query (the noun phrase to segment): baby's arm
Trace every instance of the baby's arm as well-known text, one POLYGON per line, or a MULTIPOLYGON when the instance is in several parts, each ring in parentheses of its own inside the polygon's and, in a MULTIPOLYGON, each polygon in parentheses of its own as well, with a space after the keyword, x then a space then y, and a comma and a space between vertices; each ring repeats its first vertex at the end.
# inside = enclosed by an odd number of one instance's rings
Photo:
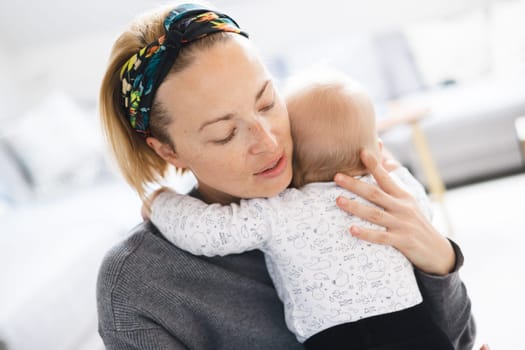
POLYGON ((272 230, 272 220, 276 214, 267 203, 265 199, 241 200, 240 204, 233 203, 229 205, 207 204, 202 201, 192 197, 178 194, 171 190, 167 189, 155 197, 151 206, 151 220, 169 241, 180 248, 193 254, 211 256, 233 254, 255 249, 260 249, 269 240, 272 230))

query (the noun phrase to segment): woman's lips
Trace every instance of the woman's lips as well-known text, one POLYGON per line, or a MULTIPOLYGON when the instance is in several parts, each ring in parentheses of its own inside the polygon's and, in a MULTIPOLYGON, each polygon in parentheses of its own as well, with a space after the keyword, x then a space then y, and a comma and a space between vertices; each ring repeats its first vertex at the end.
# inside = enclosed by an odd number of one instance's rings
POLYGON ((283 154, 283 155, 276 160, 268 164, 265 168, 265 170, 264 170, 254 174, 257 176, 261 176, 266 178, 270 178, 278 176, 282 174, 286 168, 287 163, 286 162, 286 155, 283 154))

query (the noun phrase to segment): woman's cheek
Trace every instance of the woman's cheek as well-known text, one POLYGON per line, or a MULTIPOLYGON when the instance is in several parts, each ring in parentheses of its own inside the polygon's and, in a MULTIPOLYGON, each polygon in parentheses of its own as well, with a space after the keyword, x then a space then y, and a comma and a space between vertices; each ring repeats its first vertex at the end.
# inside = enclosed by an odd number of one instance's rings
POLYGON ((273 133, 282 137, 285 136, 289 136, 290 134, 290 130, 289 119, 286 108, 284 106, 281 106, 280 110, 276 110, 276 112, 272 119, 273 119, 273 123, 272 124, 273 133))

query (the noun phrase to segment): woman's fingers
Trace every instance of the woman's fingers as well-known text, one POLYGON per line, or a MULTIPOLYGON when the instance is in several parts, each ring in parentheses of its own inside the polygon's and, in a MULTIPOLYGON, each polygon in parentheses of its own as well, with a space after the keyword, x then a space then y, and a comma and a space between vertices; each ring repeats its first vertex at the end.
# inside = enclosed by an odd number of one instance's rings
POLYGON ((355 200, 350 200, 340 195, 336 200, 337 206, 345 211, 354 215, 366 221, 385 227, 389 227, 393 223, 394 219, 391 214, 387 213, 386 211, 379 208, 366 205, 355 200))
POLYGON ((397 236, 393 235, 386 231, 369 229, 364 227, 352 226, 350 229, 350 233, 355 237, 362 239, 369 242, 374 243, 385 245, 396 246, 396 242, 397 236))
POLYGON ((363 149, 360 154, 361 159, 368 170, 373 176, 378 184, 385 192, 394 196, 400 198, 406 195, 406 192, 398 186, 389 174, 383 167, 380 163, 378 159, 369 152, 363 149))
POLYGON ((342 174, 337 174, 333 180, 340 186, 350 191, 387 210, 395 207, 395 198, 406 198, 407 194, 403 189, 399 187, 389 174, 372 154, 365 150, 361 150, 361 158, 367 169, 374 177, 379 186, 372 185, 355 179, 349 176, 342 174))
POLYGON ((366 199, 371 202, 383 208, 390 208, 393 204, 393 198, 382 190, 382 189, 375 185, 364 182, 347 175, 343 174, 336 174, 334 180, 337 185, 349 191, 354 193, 359 196, 366 199))

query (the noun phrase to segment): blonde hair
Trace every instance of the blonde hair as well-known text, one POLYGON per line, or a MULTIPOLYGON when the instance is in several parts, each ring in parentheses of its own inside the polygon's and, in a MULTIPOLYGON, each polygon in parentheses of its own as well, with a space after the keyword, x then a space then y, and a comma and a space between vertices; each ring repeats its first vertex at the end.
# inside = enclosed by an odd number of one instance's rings
POLYGON ((376 131, 374 109, 370 99, 362 87, 354 81, 341 73, 333 72, 328 72, 323 75, 305 73, 302 78, 293 78, 285 92, 286 101, 291 125, 291 131, 294 144, 293 167, 293 186, 298 188, 308 183, 315 182, 333 181, 333 177, 338 172, 342 172, 352 175, 360 175, 365 173, 366 169, 360 160, 359 153, 362 148, 366 148, 375 154, 379 154, 378 139, 376 131))
MULTIPOLYGON (((120 35, 114 44, 111 52, 107 69, 102 81, 99 98, 99 111, 105 136, 114 157, 124 178, 143 200, 147 195, 148 185, 152 183, 159 183, 166 175, 170 165, 148 146, 144 138, 136 133, 131 127, 121 105, 120 89, 121 91, 120 71, 121 67, 130 57, 165 33, 163 23, 168 14, 176 5, 172 4, 154 10, 139 17, 120 35)), ((171 75, 181 71, 188 67, 196 57, 197 53, 213 46, 217 43, 229 40, 231 34, 223 32, 218 32, 198 40, 186 46, 181 50, 166 79, 171 75)), ((166 110, 158 101, 154 101, 151 111, 150 126, 152 135, 175 150, 174 140, 170 138, 167 129, 175 117, 168 114, 166 110)), ((181 172, 184 170, 176 169, 181 172)))

